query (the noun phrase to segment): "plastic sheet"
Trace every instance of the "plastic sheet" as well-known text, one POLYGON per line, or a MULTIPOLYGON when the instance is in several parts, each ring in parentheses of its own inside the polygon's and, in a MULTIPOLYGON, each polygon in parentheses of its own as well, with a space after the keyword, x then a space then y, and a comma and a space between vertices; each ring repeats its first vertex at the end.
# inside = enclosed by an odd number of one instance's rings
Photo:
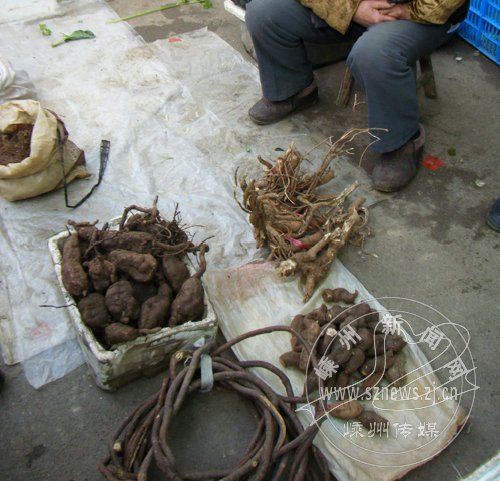
MULTIPOLYGON (((64 8, 65 16, 54 16, 44 20, 54 32, 70 32, 83 26, 93 30, 98 39, 65 44, 57 48, 51 48, 53 37, 42 37, 36 23, 42 19, 40 12, 31 10, 37 2, 16 2, 17 12, 31 21, 6 23, 0 30, 0 53, 16 52, 17 67, 28 72, 37 87, 41 104, 59 114, 65 123, 73 140, 85 150, 90 171, 98 172, 100 139, 111 139, 111 161, 103 183, 90 200, 76 211, 69 211, 65 208, 62 190, 14 205, 0 200, 2 296, 0 319, 0 333, 3 357, 8 364, 23 361, 27 378, 36 387, 65 374, 83 362, 82 354, 75 341, 68 315, 63 308, 54 308, 66 304, 57 284, 47 245, 48 238, 61 231, 69 218, 77 220, 103 220, 115 217, 130 203, 151 205, 154 194, 140 164, 144 156, 151 156, 151 133, 157 138, 163 131, 154 118, 158 103, 183 91, 182 86, 168 75, 164 65, 145 56, 134 57, 134 49, 143 45, 143 41, 125 24, 109 26, 106 21, 117 16, 100 1, 81 1, 64 8), (110 50, 109 45, 121 45, 121 51, 110 50)), ((70 198, 81 198, 88 190, 88 183, 83 181, 69 186, 70 198)), ((172 206, 170 202, 164 205, 165 215, 172 206)), ((45 16, 52 14, 51 8, 46 8, 45 16)))
MULTIPOLYGON (((447 399, 435 404, 423 399, 381 399, 373 403, 379 413, 390 421, 388 436, 369 436, 351 438, 348 428, 353 424, 330 417, 322 423, 315 442, 329 462, 332 473, 341 481, 391 481, 400 478, 407 472, 435 456, 450 443, 463 421, 466 414, 454 399, 447 399), (416 430, 407 436, 397 435, 396 426, 406 424, 413 426, 424 425, 430 421, 439 435, 431 439, 420 435, 416 430)), ((219 325, 226 338, 231 339, 248 331, 274 325, 289 325, 293 316, 300 313, 307 313, 321 304, 321 285, 307 304, 302 304, 302 291, 297 279, 281 279, 273 262, 254 262, 230 269, 212 270, 207 278, 211 300, 218 315, 219 325)), ((283 332, 276 332, 251 338, 237 344, 233 349, 239 360, 264 360, 282 368, 278 358, 281 354, 290 350, 290 334, 283 332)), ((409 343, 405 349, 407 378, 407 384, 423 393, 441 385, 417 344, 409 343)), ((366 289, 337 259, 322 286, 342 286, 352 292, 356 289, 359 294, 358 301, 366 300, 380 313, 387 312, 381 304, 371 296, 366 289)), ((296 395, 302 395, 305 378, 304 374, 294 369, 284 369, 290 379, 296 395)), ((280 382, 266 370, 256 370, 276 390, 282 390, 280 382)), ((317 402, 301 412, 303 425, 308 425, 312 420, 317 402)), ((366 409, 374 409, 369 401, 364 401, 366 409)), ((437 389, 436 397, 443 394, 437 389)), ((324 407, 318 410, 324 414, 324 407)))
MULTIPOLYGON (((248 107, 261 95, 257 70, 220 38, 205 29, 146 45, 126 23, 106 24, 117 15, 100 0, 82 0, 61 3, 62 11, 53 1, 47 10, 35 8, 40 2, 15 1, 16 21, 5 20, 0 31, 0 54, 16 51, 17 67, 28 72, 37 88, 41 104, 61 116, 73 141, 85 151, 88 171, 98 172, 100 139, 111 141, 110 158, 103 181, 91 198, 74 212, 66 209, 61 191, 11 205, 0 199, 0 238, 2 283, 0 309, 0 341, 5 362, 23 362, 28 380, 37 387, 63 375, 83 360, 80 351, 68 347, 76 346, 68 315, 63 308, 43 307, 65 305, 59 290, 47 246, 47 239, 63 230, 68 219, 79 221, 105 220, 118 216, 128 204, 150 206, 156 193, 160 196, 159 207, 164 216, 170 215, 178 202, 184 223, 194 226, 198 241, 211 235, 208 262, 214 269, 243 264, 258 255, 248 221, 234 200, 234 170, 253 175, 261 172, 256 155, 273 158, 292 142, 304 153, 323 140, 310 130, 300 116, 264 128, 253 125, 247 115, 248 107), (69 33, 77 29, 89 29, 96 35, 96 39, 71 42, 52 49, 51 44, 59 38, 57 32, 69 33), (43 21, 53 31, 52 37, 42 37, 37 24, 43 21), (31 359, 44 358, 43 371, 31 359)), ((338 191, 354 180, 360 182, 359 191, 372 203, 382 197, 370 191, 368 178, 344 159, 337 159, 333 166, 337 175, 330 186, 338 191)), ((70 200, 79 199, 88 191, 91 180, 74 182, 69 188, 70 200)), ((318 148, 309 156, 312 162, 321 162, 326 149, 318 148)))
POLYGON ((36 90, 26 71, 16 70, 7 59, 0 57, 0 104, 9 100, 26 99, 36 99, 37 97, 36 90))
MULTIPOLYGON (((5 23, 17 22, 25 20, 32 21, 68 11, 67 6, 56 0, 41 0, 27 1, 23 0, 19 1, 15 0, 4 0, 2 3, 2 15, 0 19, 0 24, 5 23)), ((75 3, 75 0, 66 3, 75 3)))

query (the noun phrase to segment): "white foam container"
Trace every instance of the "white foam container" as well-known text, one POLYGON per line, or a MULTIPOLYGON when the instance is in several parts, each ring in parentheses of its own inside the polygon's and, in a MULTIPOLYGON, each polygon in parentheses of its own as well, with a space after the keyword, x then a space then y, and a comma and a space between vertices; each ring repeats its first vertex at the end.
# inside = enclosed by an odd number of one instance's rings
POLYGON ((230 13, 235 16, 239 19, 244 22, 245 20, 245 11, 243 8, 236 5, 231 1, 233 0, 225 0, 224 3, 224 7, 227 12, 230 13))
MULTIPOLYGON (((106 349, 96 338, 91 330, 82 320, 74 299, 65 288, 62 281, 61 265, 62 259, 62 248, 65 240, 69 235, 69 231, 64 231, 50 238, 48 242, 49 250, 53 260, 57 278, 68 307, 70 318, 75 331, 78 342, 97 385, 101 388, 107 390, 115 390, 121 386, 141 376, 149 376, 161 370, 168 368, 168 359, 173 352, 184 349, 199 339, 204 337, 206 341, 215 337, 217 329, 216 317, 205 289, 205 317, 201 320, 188 322, 173 328, 166 327, 157 332, 139 337, 132 341, 119 344, 111 350, 106 349)), ((110 222, 111 225, 117 225, 119 218, 110 222)), ((189 265, 191 272, 193 267, 189 265)))

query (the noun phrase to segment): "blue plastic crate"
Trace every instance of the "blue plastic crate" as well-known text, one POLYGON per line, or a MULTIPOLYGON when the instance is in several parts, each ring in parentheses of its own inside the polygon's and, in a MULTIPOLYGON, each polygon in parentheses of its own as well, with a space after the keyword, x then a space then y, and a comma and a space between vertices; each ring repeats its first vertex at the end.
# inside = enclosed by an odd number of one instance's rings
POLYGON ((500 0, 471 0, 469 12, 466 18, 459 27, 458 34, 484 54, 500 65, 500 0))

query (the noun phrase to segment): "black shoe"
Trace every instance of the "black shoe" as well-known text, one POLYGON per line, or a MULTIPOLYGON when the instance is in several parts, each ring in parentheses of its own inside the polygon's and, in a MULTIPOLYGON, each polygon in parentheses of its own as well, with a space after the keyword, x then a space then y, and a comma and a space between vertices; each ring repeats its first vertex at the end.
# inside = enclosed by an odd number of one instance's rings
POLYGON ((420 133, 417 138, 409 141, 398 149, 392 152, 379 154, 372 172, 373 187, 377 190, 383 192, 395 192, 400 190, 408 184, 415 177, 419 165, 423 156, 423 148, 425 140, 425 132, 422 126, 420 126, 420 133))
POLYGON ((500 232, 500 198, 494 202, 489 211, 486 220, 488 226, 494 230, 498 232, 500 232))
POLYGON ((257 102, 248 112, 251 119, 258 125, 265 125, 274 123, 285 118, 292 113, 304 109, 313 105, 318 101, 318 89, 314 82, 311 85, 297 94, 283 101, 275 102, 269 100, 264 97, 257 102), (312 88, 309 93, 304 94, 304 92, 312 88))

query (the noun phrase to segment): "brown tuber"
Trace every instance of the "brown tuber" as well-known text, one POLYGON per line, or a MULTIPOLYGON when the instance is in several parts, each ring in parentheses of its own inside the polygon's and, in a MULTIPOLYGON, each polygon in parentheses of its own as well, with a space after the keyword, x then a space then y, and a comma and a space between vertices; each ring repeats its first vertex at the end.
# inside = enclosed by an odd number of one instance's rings
POLYGON ((370 357, 381 355, 384 351, 388 349, 388 346, 386 342, 386 336, 384 335, 376 334, 372 339, 372 343, 370 347, 366 351, 366 355, 370 357))
POLYGON ((351 349, 351 356, 348 362, 344 365, 343 370, 348 374, 352 374, 358 370, 363 364, 365 360, 365 355, 362 349, 356 348, 351 349))
POLYGON ((388 351, 378 356, 368 359, 363 365, 360 370, 361 374, 365 376, 370 375, 375 372, 382 372, 392 366, 394 362, 394 355, 392 351, 388 351))
POLYGON ((351 349, 347 345, 342 343, 338 336, 333 342, 333 347, 330 355, 336 363, 340 366, 345 365, 349 360, 351 356, 351 349))
POLYGON ((331 318, 328 312, 328 307, 324 304, 322 304, 319 308, 315 309, 304 316, 308 319, 316 320, 319 324, 321 326, 325 324, 331 320, 331 318))
POLYGON ((83 222, 79 223, 73 221, 69 221, 68 224, 72 226, 75 230, 80 240, 86 243, 90 242, 97 234, 98 230, 95 225, 96 223, 83 222))
POLYGON ((358 295, 358 291, 351 293, 347 290, 343 288, 339 288, 331 289, 325 288, 322 293, 322 297, 325 302, 343 302, 347 304, 353 304, 355 300, 358 295))
POLYGON ((151 281, 155 273, 157 266, 157 260, 150 254, 143 254, 126 250, 118 249, 111 252, 108 257, 109 261, 115 265, 117 270, 125 273, 138 282, 147 282, 151 281))
POLYGON ((358 417, 358 419, 365 428, 370 431, 381 432, 387 429, 389 424, 389 421, 375 412, 368 410, 363 411, 358 417))
POLYGON ((295 351, 284 352, 280 357, 280 362, 285 368, 292 367, 299 369, 300 355, 300 353, 295 351))
POLYGON ((390 334, 386 336, 386 349, 391 350, 394 352, 398 352, 405 347, 407 343, 403 337, 399 335, 392 335, 390 334))
POLYGON ((374 342, 374 336, 373 331, 365 327, 362 327, 357 330, 357 333, 360 338, 355 346, 364 351, 366 351, 372 347, 374 342))
POLYGON ((128 282, 132 285, 133 295, 141 305, 148 299, 157 295, 158 290, 154 282, 140 283, 132 280, 128 282))
POLYGON ((84 323, 93 330, 103 328, 111 322, 110 316, 105 304, 105 300, 103 295, 98 293, 92 293, 78 301, 78 308, 84 323))
POLYGON ((176 293, 180 291, 182 285, 190 276, 188 268, 182 260, 175 256, 170 255, 163 258, 162 265, 164 275, 170 285, 176 293))
POLYGON ((398 352, 394 357, 394 363, 390 368, 386 370, 384 374, 384 378, 392 385, 396 387, 401 387, 405 384, 406 376, 407 375, 405 366, 406 364, 406 358, 404 352, 398 352))
MULTIPOLYGON (((315 344, 315 343, 318 338, 321 331, 320 325, 317 321, 310 319, 305 318, 304 323, 307 327, 303 330, 301 334, 304 339, 308 345, 311 350, 315 344)), ((306 349, 302 349, 300 354, 299 369, 306 372, 310 357, 310 353, 306 349)))
POLYGON ((203 243, 200 247, 199 258, 199 267, 198 271, 186 280, 184 282, 172 303, 169 324, 170 327, 174 327, 185 322, 197 320, 203 316, 204 310, 204 290, 201 279, 206 269, 206 265, 205 254, 208 250, 208 246, 203 243))
POLYGON ((344 371, 340 371, 337 375, 335 380, 334 387, 340 388, 344 388, 348 386, 349 382, 349 375, 344 371))
POLYGON ((329 414, 340 419, 346 420, 356 418, 363 412, 363 408, 359 402, 355 400, 350 400, 346 401, 335 401, 327 404, 326 409, 329 414))
POLYGON ((150 234, 145 232, 106 230, 102 230, 98 236, 98 240, 103 249, 108 251, 121 250, 133 251, 137 253, 146 253, 151 251, 153 240, 153 236, 150 234))
POLYGON ((364 323, 368 322, 371 318, 373 312, 369 305, 365 302, 362 302, 347 308, 346 311, 347 316, 351 316, 358 320, 363 320, 364 323))
POLYGON ((139 329, 152 329, 164 325, 168 319, 173 294, 171 287, 166 283, 164 283, 159 287, 157 295, 146 300, 142 306, 138 325, 139 329))
MULTIPOLYGON (((305 328, 304 324, 305 316, 299 314, 294 317, 291 322, 291 328, 300 335, 305 328)), ((290 339, 292 350, 300 353, 302 351, 303 347, 299 341, 297 337, 292 335, 291 340, 290 339)))
POLYGON ((379 371, 381 372, 374 372, 370 375, 369 375, 362 380, 362 385, 365 390, 369 390, 374 387, 378 385, 382 380, 384 376, 384 371, 379 371))
POLYGON ((61 270, 63 284, 67 291, 73 296, 78 298, 83 297, 89 292, 89 281, 81 262, 81 254, 78 234, 74 233, 69 235, 64 244, 63 250, 61 270))
POLYGON ((348 308, 345 308, 337 305, 333 305, 329 310, 329 316, 333 323, 338 326, 339 325, 349 316, 349 312, 348 308))
POLYGON ((301 314, 295 316, 294 317, 291 322, 291 328, 300 334, 304 327, 304 322, 305 316, 301 314))
POLYGON ((116 277, 116 270, 114 264, 99 256, 98 256, 86 263, 86 265, 90 279, 95 290, 99 292, 105 292, 110 285, 117 280, 116 277))
POLYGON ((131 326, 126 325, 119 322, 115 322, 105 327, 104 332, 104 337, 107 344, 111 346, 117 344, 134 340, 139 336, 138 330, 131 326))
POLYGON ((137 319, 139 315, 140 309, 138 301, 133 296, 133 292, 131 284, 127 281, 123 280, 115 283, 108 288, 105 295, 105 303, 108 310, 115 321, 119 321, 127 324, 137 319))

